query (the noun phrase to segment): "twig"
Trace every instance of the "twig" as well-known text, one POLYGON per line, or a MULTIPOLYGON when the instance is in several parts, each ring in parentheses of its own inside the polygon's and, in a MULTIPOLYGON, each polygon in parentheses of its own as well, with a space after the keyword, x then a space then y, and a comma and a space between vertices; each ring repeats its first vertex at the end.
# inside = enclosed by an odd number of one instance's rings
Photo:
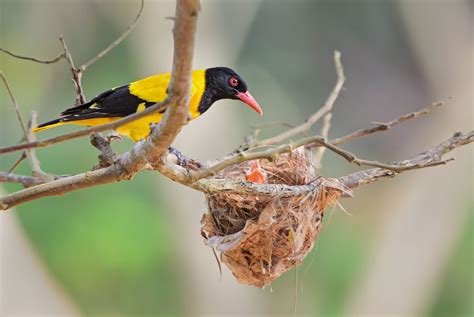
POLYGON ((37 185, 43 183, 44 181, 36 177, 20 175, 7 172, 0 172, 0 182, 4 182, 19 183, 23 184, 23 186, 28 187, 35 185, 37 185))
POLYGON ((247 161, 261 159, 275 160, 278 155, 292 151, 298 147, 316 144, 323 146, 335 153, 341 156, 349 162, 361 166, 369 166, 383 168, 398 173, 407 170, 417 168, 416 166, 400 166, 396 164, 387 164, 376 161, 372 161, 358 158, 354 154, 332 144, 326 141, 325 137, 319 136, 314 136, 283 145, 263 151, 255 152, 247 151, 241 152, 235 155, 220 161, 212 166, 205 169, 189 173, 189 178, 192 182, 215 175, 226 168, 247 161))
POLYGON ((302 124, 296 127, 278 135, 261 141, 259 141, 252 145, 252 147, 255 147, 267 145, 272 145, 286 140, 294 136, 307 131, 323 116, 331 110, 339 94, 343 87, 345 81, 345 77, 342 64, 340 59, 341 55, 339 51, 334 51, 334 60, 337 76, 337 80, 336 84, 323 106, 311 116, 302 124))
MULTIPOLYGON (((336 145, 353 141, 380 131, 386 131, 392 128, 397 125, 406 121, 424 116, 428 114, 432 111, 446 104, 446 101, 438 101, 418 111, 407 114, 399 117, 389 122, 385 123, 379 123, 374 127, 366 129, 362 129, 349 134, 345 136, 333 139, 329 142, 336 145)), ((451 100, 450 97, 447 101, 451 100)))
MULTIPOLYGON (((407 167, 399 169, 399 173, 384 169, 380 168, 371 169, 354 173, 337 179, 345 186, 351 189, 385 178, 391 178, 396 176, 400 173, 411 170, 443 165, 453 159, 443 160, 442 156, 458 147, 474 142, 474 131, 467 133, 457 133, 450 138, 433 148, 410 159, 398 162, 392 163, 392 166, 407 167)), ((276 196, 288 196, 299 195, 316 190, 319 187, 314 184, 299 186, 292 186, 268 184, 259 184, 250 182, 236 181, 225 179, 202 179, 191 185, 195 189, 206 192, 228 192, 230 191, 243 194, 256 194, 276 196)))
MULTIPOLYGON (((24 134, 25 139, 29 142, 35 142, 35 136, 31 131, 31 127, 36 125, 36 113, 33 111, 31 119, 28 128, 25 126, 19 107, 18 103, 14 95, 7 79, 5 75, 0 70, 0 76, 4 83, 14 107, 19 121, 24 134)), ((35 154, 34 149, 30 149, 26 151, 26 156, 29 160, 30 164, 33 174, 33 176, 38 177, 44 180, 52 180, 52 178, 46 173, 41 170, 39 162, 35 154)), ((23 154, 15 163, 13 167, 10 170, 14 169, 23 159, 23 154)))
POLYGON ((18 104, 9 84, 9 83, 6 77, 2 71, 0 71, 0 76, 3 82, 8 93, 16 113, 19 122, 24 134, 25 139, 28 139, 28 133, 21 114, 18 104))
MULTIPOLYGON (((326 147, 322 146, 320 147, 315 148, 317 149, 306 149, 309 153, 310 159, 310 161, 314 167, 318 170, 320 170, 322 166, 321 164, 324 153, 326 149, 326 147)), ((328 139, 329 130, 331 125, 332 112, 328 112, 325 116, 323 120, 323 126, 321 132, 321 136, 326 139, 328 139)))
POLYGON ((19 55, 11 52, 5 49, 1 48, 0 47, 0 51, 1 51, 11 56, 19 59, 32 61, 37 63, 46 64, 52 64, 57 62, 62 59, 65 56, 63 51, 60 54, 53 58, 49 60, 43 60, 32 57, 24 56, 19 55))
POLYGON ((84 103, 86 102, 86 98, 85 98, 81 80, 82 80, 82 74, 80 70, 76 68, 73 59, 69 50, 62 35, 60 35, 59 40, 61 43, 63 47, 64 52, 64 56, 68 63, 69 63, 72 77, 72 81, 76 92, 76 98, 75 105, 79 105, 84 103))
MULTIPOLYGON (((44 181, 50 181, 56 178, 55 177, 43 171, 41 168, 40 162, 37 158, 36 153, 34 149, 29 149, 26 151, 32 172, 33 176, 41 179, 44 181)), ((32 128, 37 125, 36 121, 37 115, 36 111, 32 111, 30 121, 28 125, 28 131, 27 138, 28 142, 36 142, 36 135, 32 132, 32 128)))
POLYGON ((83 73, 86 69, 108 53, 122 42, 135 27, 137 24, 143 11, 144 5, 144 0, 141 0, 139 11, 132 24, 129 25, 126 31, 121 34, 118 38, 107 47, 90 60, 82 65, 78 70, 83 73))
POLYGON ((22 154, 20 156, 10 168, 8 171, 8 173, 13 173, 16 168, 18 167, 21 162, 27 158, 26 152, 22 152, 22 154))
MULTIPOLYGON (((474 141, 474 131, 465 134, 461 133, 457 133, 447 140, 434 148, 418 155, 408 160, 395 163, 392 165, 407 166, 411 166, 411 169, 418 169, 433 166, 442 165, 453 159, 442 160, 442 156, 458 147, 468 144, 474 141)), ((376 168, 350 174, 339 178, 339 181, 349 188, 354 188, 377 181, 384 178, 397 176, 392 171, 376 168)))

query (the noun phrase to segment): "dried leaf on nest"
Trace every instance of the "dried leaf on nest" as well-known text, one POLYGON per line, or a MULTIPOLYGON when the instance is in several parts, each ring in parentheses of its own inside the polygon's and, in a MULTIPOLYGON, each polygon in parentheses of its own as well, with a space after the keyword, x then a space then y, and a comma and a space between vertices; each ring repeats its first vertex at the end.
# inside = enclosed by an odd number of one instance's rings
MULTIPOLYGON (((203 216, 201 231, 207 245, 221 252, 221 259, 229 268, 240 283, 263 287, 269 284, 285 272, 301 263, 312 248, 315 240, 321 229, 321 223, 326 207, 337 202, 342 193, 348 191, 337 180, 318 177, 306 158, 299 152, 295 151, 291 153, 282 155, 273 162, 262 160, 259 167, 266 176, 266 182, 270 184, 303 185, 316 182, 317 190, 304 195, 289 197, 254 195, 245 195, 229 192, 206 195, 209 212, 203 216)), ((244 180, 252 162, 245 162, 222 172, 218 177, 237 180, 244 180)))

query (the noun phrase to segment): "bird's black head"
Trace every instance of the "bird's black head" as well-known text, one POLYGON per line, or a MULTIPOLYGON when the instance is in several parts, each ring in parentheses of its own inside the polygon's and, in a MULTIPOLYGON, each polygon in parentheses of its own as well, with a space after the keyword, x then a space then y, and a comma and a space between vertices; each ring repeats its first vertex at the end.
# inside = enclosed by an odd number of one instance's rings
POLYGON ((205 90, 198 109, 200 113, 204 112, 216 101, 222 99, 238 99, 244 102, 261 115, 263 114, 262 110, 251 94, 249 93, 247 85, 245 82, 236 72, 229 68, 225 67, 206 68, 205 77, 205 90))

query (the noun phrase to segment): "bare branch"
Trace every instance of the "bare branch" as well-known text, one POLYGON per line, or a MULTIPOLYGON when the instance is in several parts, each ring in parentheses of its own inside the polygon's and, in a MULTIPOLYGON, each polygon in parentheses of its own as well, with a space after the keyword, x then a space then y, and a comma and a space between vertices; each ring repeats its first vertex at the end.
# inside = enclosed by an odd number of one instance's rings
MULTIPOLYGON (((374 127, 366 129, 359 130, 342 137, 337 138, 330 141, 333 144, 338 145, 344 143, 350 142, 377 132, 389 130, 395 126, 406 121, 424 116, 428 114, 432 111, 446 104, 446 101, 438 101, 418 111, 403 115, 389 122, 385 123, 379 123, 374 127)), ((449 97, 448 101, 452 99, 449 97)))
POLYGON ((0 210, 7 210, 7 209, 23 203, 43 197, 58 195, 77 190, 89 187, 121 180, 121 179, 125 179, 126 172, 118 166, 111 166, 113 167, 79 174, 52 181, 18 191, 0 198, 0 210))
POLYGON ((73 84, 76 92, 76 98, 75 105, 79 105, 84 103, 86 102, 86 98, 85 98, 81 80, 82 80, 82 75, 81 71, 78 70, 75 65, 73 59, 69 50, 62 35, 60 35, 59 40, 61 43, 63 47, 64 51, 64 56, 68 63, 69 63, 72 77, 73 84))
POLYGON ((24 56, 19 55, 11 52, 5 49, 1 48, 0 47, 0 51, 1 51, 11 56, 19 59, 32 61, 37 63, 46 64, 52 64, 57 62, 62 59, 65 56, 63 51, 59 55, 52 59, 48 60, 43 60, 32 57, 24 56))
MULTIPOLYGON (((4 83, 14 107, 19 121, 24 134, 24 138, 29 142, 35 142, 35 137, 31 130, 32 126, 36 126, 36 113, 33 111, 31 119, 28 128, 25 126, 19 107, 18 103, 12 91, 7 79, 5 75, 0 71, 0 76, 4 83)), ((29 159, 30 165, 33 172, 33 176, 38 177, 44 180, 52 180, 52 178, 46 173, 41 170, 39 161, 38 160, 33 149, 30 149, 16 161, 14 165, 10 170, 11 171, 23 160, 25 155, 29 159)))
POLYGON ((78 71, 83 72, 90 66, 96 62, 108 53, 122 42, 135 27, 137 24, 140 18, 143 11, 144 5, 144 0, 141 0, 139 11, 132 24, 129 25, 126 31, 121 34, 118 38, 107 47, 90 60, 82 65, 78 70, 78 71))
MULTIPOLYGON (((130 178, 133 174, 128 171, 120 164, 115 164, 110 167, 69 177, 30 188, 0 198, 0 207, 4 210, 25 202, 47 196, 57 195, 84 188, 130 178)), ((158 170, 168 177, 185 185, 204 192, 217 192, 232 191, 244 194, 283 195, 287 196, 298 195, 318 189, 314 184, 299 186, 294 186, 266 184, 259 184, 247 182, 218 179, 203 179, 193 182, 194 177, 190 177, 187 170, 179 166, 172 164, 168 165, 159 165, 158 170)), ((408 160, 392 163, 391 167, 398 166, 400 172, 445 164, 448 160, 443 160, 442 156, 458 147, 474 142, 474 131, 464 134, 458 133, 439 145, 408 160)), ((354 173, 340 178, 340 182, 349 188, 355 188, 384 178, 397 176, 398 172, 379 168, 354 173)))
POLYGON ((351 163, 361 166, 368 166, 377 167, 391 171, 395 173, 399 173, 403 171, 419 168, 419 165, 410 165, 388 164, 359 158, 352 153, 344 150, 341 148, 331 143, 327 142, 325 138, 320 136, 315 136, 296 141, 291 143, 272 148, 262 151, 257 152, 247 151, 242 152, 224 159, 209 167, 195 172, 188 172, 187 179, 192 183, 200 179, 210 177, 215 175, 226 168, 247 161, 259 159, 275 160, 278 155, 292 151, 297 148, 303 146, 309 146, 313 144, 317 144, 326 148, 339 155, 351 163))
POLYGON ((9 83, 6 77, 2 71, 0 71, 0 76, 3 82, 11 100, 17 116, 19 122, 24 134, 25 139, 28 139, 28 133, 21 114, 18 104, 9 84, 9 83))
MULTIPOLYGON (((39 160, 37 158, 36 153, 34 149, 29 149, 26 151, 32 172, 33 176, 41 179, 44 181, 50 181, 54 179, 54 176, 47 173, 42 170, 39 160)), ((36 142, 36 135, 32 132, 32 128, 37 125, 36 121, 37 113, 34 111, 32 111, 30 121, 28 125, 28 131, 27 138, 28 142, 36 142)))
POLYGON ((261 141, 259 141, 252 145, 252 147, 271 145, 284 141, 294 136, 307 131, 322 117, 327 113, 331 111, 338 96, 343 87, 345 81, 345 77, 341 60, 341 55, 339 51, 334 51, 334 60, 337 76, 337 82, 335 86, 326 101, 322 107, 311 116, 302 124, 296 127, 278 135, 261 141))
MULTIPOLYGON (((445 164, 452 159, 444 160, 443 161, 442 156, 458 147, 468 144, 474 141, 474 131, 465 134, 461 133, 457 133, 447 140, 434 148, 420 154, 408 160, 394 163, 391 165, 397 165, 401 167, 409 167, 400 171, 403 171, 417 169, 445 164)), ((384 178, 397 176, 395 172, 384 169, 376 168, 358 172, 339 178, 340 181, 349 188, 354 188, 377 181, 384 178)))
POLYGON ((22 154, 20 156, 10 168, 8 171, 8 173, 13 173, 16 168, 18 167, 21 162, 27 158, 26 152, 22 152, 22 154))
MULTIPOLYGON (((309 151, 310 161, 314 167, 318 170, 320 170, 322 166, 321 163, 326 147, 320 146, 322 147, 318 147, 315 149, 307 149, 308 153, 309 151)), ((328 139, 329 130, 331 125, 332 112, 328 112, 324 117, 323 122, 323 126, 321 131, 321 135, 324 139, 328 139)))
MULTIPOLYGON (((20 175, 7 172, 0 172, 0 184, 1 182, 20 183, 24 185, 22 186, 29 187, 35 185, 37 185, 43 183, 43 180, 40 179, 35 177, 29 176, 20 175)), ((1 200, 3 198, 0 198, 0 202, 1 200)))

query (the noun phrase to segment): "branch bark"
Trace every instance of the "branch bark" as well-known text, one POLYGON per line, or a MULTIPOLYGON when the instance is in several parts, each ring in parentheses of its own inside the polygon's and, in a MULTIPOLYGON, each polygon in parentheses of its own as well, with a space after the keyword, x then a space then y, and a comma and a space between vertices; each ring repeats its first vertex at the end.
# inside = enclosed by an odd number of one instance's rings
MULTIPOLYGON (((114 164, 113 166, 64 178, 25 189, 0 198, 0 210, 6 210, 15 206, 38 198, 62 194, 84 188, 131 178, 136 171, 129 172, 122 164, 114 164)), ((231 191, 243 194, 250 194, 291 196, 304 194, 318 189, 318 183, 299 186, 291 186, 280 184, 259 184, 248 182, 223 179, 202 179, 194 181, 188 170, 173 163, 169 159, 165 159, 157 168, 164 175, 182 184, 203 192, 224 192, 231 191)), ((346 188, 352 189, 386 178, 392 178, 405 171, 424 168, 446 164, 452 159, 443 160, 443 156, 456 148, 474 142, 474 131, 466 133, 457 133, 437 146, 410 159, 393 163, 390 165, 400 167, 400 172, 379 168, 370 169, 343 176, 338 179, 346 188)), ((18 175, 13 176, 1 172, 0 176, 10 181, 20 182, 25 185, 36 183, 39 179, 18 175)), ((140 167, 144 169, 145 165, 140 167)))
MULTIPOLYGON (((412 169, 418 169, 432 166, 443 165, 452 160, 453 159, 443 160, 442 156, 460 146, 466 145, 474 141, 474 131, 466 133, 455 133, 453 136, 437 146, 410 159, 393 164, 403 167, 412 166, 412 169)), ((340 181, 349 188, 354 188, 377 181, 384 178, 397 176, 397 173, 384 169, 376 168, 358 172, 339 178, 340 181)))

